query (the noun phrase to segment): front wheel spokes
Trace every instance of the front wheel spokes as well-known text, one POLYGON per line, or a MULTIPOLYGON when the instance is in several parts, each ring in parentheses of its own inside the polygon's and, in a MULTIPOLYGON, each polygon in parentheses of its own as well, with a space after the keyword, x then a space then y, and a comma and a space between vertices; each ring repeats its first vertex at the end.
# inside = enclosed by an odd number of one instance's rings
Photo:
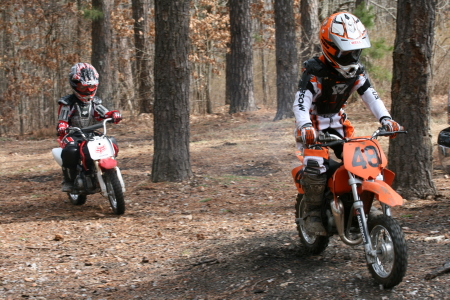
POLYGON ((376 250, 376 258, 378 271, 382 274, 388 275, 392 271, 392 267, 394 260, 394 254, 392 240, 388 232, 384 228, 380 227, 374 227, 375 234, 372 239, 375 245, 373 245, 376 250))
POLYGON ((116 208, 117 206, 117 202, 115 196, 114 190, 112 184, 110 180, 107 180, 107 188, 108 198, 110 202, 111 206, 112 204, 113 208, 116 208))

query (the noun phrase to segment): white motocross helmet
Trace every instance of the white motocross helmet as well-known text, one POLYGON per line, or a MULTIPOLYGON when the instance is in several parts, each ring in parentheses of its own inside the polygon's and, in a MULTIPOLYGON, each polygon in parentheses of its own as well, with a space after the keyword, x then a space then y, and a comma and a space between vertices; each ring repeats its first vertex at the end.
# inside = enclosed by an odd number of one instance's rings
POLYGON ((322 51, 325 57, 332 66, 341 74, 347 78, 355 77, 359 66, 359 60, 362 49, 371 47, 369 38, 365 27, 357 17, 352 14, 345 12, 339 12, 332 15, 326 20, 322 24, 319 35, 322 51))

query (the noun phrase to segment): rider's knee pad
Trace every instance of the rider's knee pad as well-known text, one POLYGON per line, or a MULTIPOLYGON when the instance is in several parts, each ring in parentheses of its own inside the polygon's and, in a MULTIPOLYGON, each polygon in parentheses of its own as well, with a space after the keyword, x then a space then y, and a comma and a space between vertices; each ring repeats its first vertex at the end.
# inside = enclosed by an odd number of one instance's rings
POLYGON ((79 160, 79 156, 78 145, 74 144, 68 144, 62 151, 61 156, 63 164, 63 167, 67 168, 72 169, 76 168, 77 165, 79 160))

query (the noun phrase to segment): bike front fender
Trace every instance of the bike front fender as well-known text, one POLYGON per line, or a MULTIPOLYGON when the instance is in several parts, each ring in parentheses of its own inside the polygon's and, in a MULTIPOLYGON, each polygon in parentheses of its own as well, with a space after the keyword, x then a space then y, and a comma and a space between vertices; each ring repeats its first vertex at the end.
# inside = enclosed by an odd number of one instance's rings
POLYGON ((363 181, 362 185, 361 187, 363 191, 367 191, 376 194, 379 201, 391 207, 400 206, 404 204, 403 198, 389 185, 385 182, 380 180, 376 180, 374 181, 363 181))
POLYGON ((99 161, 99 166, 102 170, 106 170, 115 168, 117 166, 117 162, 114 158, 110 157, 109 158, 101 159, 99 161))

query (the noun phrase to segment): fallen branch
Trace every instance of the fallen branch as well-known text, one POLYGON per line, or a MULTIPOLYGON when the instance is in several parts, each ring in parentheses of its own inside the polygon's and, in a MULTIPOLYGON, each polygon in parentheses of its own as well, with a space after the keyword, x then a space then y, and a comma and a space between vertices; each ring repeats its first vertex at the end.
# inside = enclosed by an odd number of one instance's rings
POLYGON ((193 266, 195 266, 211 263, 219 263, 217 259, 213 258, 212 259, 208 259, 194 263, 190 264, 193 266))
POLYGON ((50 250, 50 248, 44 247, 26 247, 26 249, 35 250, 50 250))
POLYGON ((450 261, 446 263, 445 263, 443 267, 438 268, 434 271, 430 273, 426 274, 425 279, 426 280, 430 280, 436 277, 444 274, 448 272, 450 272, 450 261))

